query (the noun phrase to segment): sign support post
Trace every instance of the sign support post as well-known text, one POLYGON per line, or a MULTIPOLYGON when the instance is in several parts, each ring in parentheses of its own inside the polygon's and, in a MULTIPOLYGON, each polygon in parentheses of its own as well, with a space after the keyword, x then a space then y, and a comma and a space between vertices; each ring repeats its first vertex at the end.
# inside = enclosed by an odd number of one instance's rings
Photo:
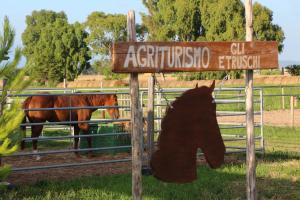
MULTIPOLYGON (((134 72, 135 73, 130 73, 130 85, 131 107, 131 115, 132 145, 132 194, 134 200, 142 200, 142 176, 141 172, 142 168, 142 138, 143 140, 142 133, 142 115, 141 108, 139 100, 139 90, 138 73, 134 72)), ((136 41, 135 17, 134 11, 129 11, 127 17, 127 23, 128 39, 127 37, 128 42, 132 42, 136 41)))
MULTIPOLYGON (((246 71, 246 90, 245 88, 246 94, 246 123, 247 139, 246 166, 246 172, 247 170, 246 176, 247 190, 246 188, 247 194, 247 200, 256 200, 256 176, 255 153, 255 139, 254 130, 253 97, 253 70, 251 69, 246 71)), ((253 41, 253 19, 252 0, 245 0, 246 27, 246 41, 253 41)))
POLYGON ((148 162, 148 166, 150 169, 150 161, 152 154, 154 150, 154 108, 155 90, 155 83, 154 74, 153 74, 149 77, 148 82, 148 96, 147 115, 147 144, 148 162))

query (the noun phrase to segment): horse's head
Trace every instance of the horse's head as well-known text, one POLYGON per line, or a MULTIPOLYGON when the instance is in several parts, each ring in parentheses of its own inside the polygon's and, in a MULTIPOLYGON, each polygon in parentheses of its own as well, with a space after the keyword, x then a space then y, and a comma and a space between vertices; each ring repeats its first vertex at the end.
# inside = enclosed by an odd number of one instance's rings
MULTIPOLYGON (((117 94, 97 94, 95 95, 89 95, 88 98, 89 104, 93 106, 118 106, 117 94)), ((120 118, 119 117, 119 109, 118 107, 114 107, 112 108, 107 108, 107 110, 111 118, 116 119, 120 118)))
MULTIPOLYGON (((105 99, 104 106, 118 106, 118 102, 117 95, 115 94, 108 94, 105 99)), ((115 107, 111 108, 107 108, 107 112, 109 113, 110 117, 114 119, 118 119, 119 117, 119 109, 118 107, 115 107)))
POLYGON ((158 149, 153 155, 151 159, 151 166, 155 177, 168 182, 177 182, 179 183, 190 182, 196 179, 196 157, 197 149, 200 148, 204 154, 207 161, 212 168, 219 167, 224 161, 225 147, 221 136, 216 117, 216 105, 212 96, 215 84, 214 83, 209 87, 197 87, 187 91, 172 103, 172 107, 168 109, 162 123, 162 130, 160 136, 159 136, 158 149))

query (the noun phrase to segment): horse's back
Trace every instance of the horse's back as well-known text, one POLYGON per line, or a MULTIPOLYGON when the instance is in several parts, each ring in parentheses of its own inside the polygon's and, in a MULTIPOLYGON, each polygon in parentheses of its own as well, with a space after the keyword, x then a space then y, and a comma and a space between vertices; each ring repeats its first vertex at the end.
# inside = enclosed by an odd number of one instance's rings
MULTIPOLYGON (((91 106, 89 101, 88 100, 87 95, 72 95, 68 96, 57 96, 56 100, 54 103, 54 107, 84 107, 91 106)), ((71 110, 55 110, 56 115, 59 120, 62 121, 67 121, 71 119, 74 121, 79 119, 84 120, 89 120, 93 111, 92 109, 73 109, 71 110)))
MULTIPOLYGON (((54 102, 55 96, 32 96, 30 97, 29 97, 24 101, 23 106, 24 109, 31 109, 48 108, 52 108, 54 104, 54 102)), ((53 118, 53 111, 49 110, 45 111, 27 111, 25 112, 30 121, 34 122, 35 121, 43 121, 53 118)))
MULTIPOLYGON (((68 96, 60 95, 52 96, 38 95, 29 97, 24 101, 23 106, 24 109, 28 109, 51 108, 58 108, 77 107, 81 107, 90 106, 89 102, 87 99, 86 95, 82 95, 74 96, 72 95, 68 96)), ((26 115, 31 122, 35 122, 50 121, 54 122, 57 121, 68 121, 71 119, 73 121, 79 120, 78 119, 79 114, 83 120, 89 119, 92 111, 88 109, 74 109, 70 110, 66 109, 56 109, 58 110, 36 111, 25 111, 26 115)))

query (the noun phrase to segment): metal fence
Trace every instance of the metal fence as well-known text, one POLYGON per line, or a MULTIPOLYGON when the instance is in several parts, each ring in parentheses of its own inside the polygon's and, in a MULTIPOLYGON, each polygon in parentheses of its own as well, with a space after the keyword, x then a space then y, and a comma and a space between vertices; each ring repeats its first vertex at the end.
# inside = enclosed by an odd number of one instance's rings
MULTIPOLYGON (((117 94, 119 106, 89 106, 73 107, 47 108, 43 108, 25 109, 29 111, 65 110, 69 110, 67 111, 82 109, 95 109, 103 111, 108 108, 118 108, 120 112, 120 119, 111 119, 99 118, 99 116, 93 117, 89 120, 79 121, 73 121, 45 122, 31 123, 29 122, 21 124, 21 126, 32 127, 30 126, 41 125, 45 126, 43 130, 44 131, 48 129, 55 129, 69 131, 68 135, 63 134, 54 136, 47 136, 43 134, 39 137, 32 138, 27 137, 22 140, 30 144, 34 140, 41 142, 52 142, 69 141, 71 145, 72 143, 71 139, 78 138, 83 139, 89 137, 95 138, 98 137, 129 135, 128 131, 109 133, 104 134, 74 135, 71 126, 78 123, 99 124, 117 123, 124 122, 129 122, 130 118, 125 118, 125 116, 130 117, 130 101, 128 105, 129 94, 128 90, 120 89, 114 89, 110 90, 106 89, 102 90, 104 92, 96 92, 97 89, 58 89, 50 90, 52 89, 28 89, 22 94, 14 95, 10 95, 10 102, 15 98, 25 98, 31 96, 50 96, 63 95, 67 96, 99 94, 117 94), (39 93, 41 92, 48 92, 46 93, 39 93)), ((79 152, 100 151, 104 151, 120 149, 131 149, 130 145, 125 146, 99 147, 75 149, 66 146, 62 149, 44 149, 38 152, 27 152, 29 151, 15 153, 9 156, 4 156, 4 163, 7 158, 21 157, 19 160, 25 160, 26 165, 26 159, 34 159, 30 156, 46 156, 70 153, 79 152)), ((121 162, 125 162, 130 161, 130 158, 127 158, 115 160, 101 160, 89 162, 81 162, 63 163, 55 164, 50 162, 46 165, 44 164, 35 166, 15 167, 13 164, 13 171, 25 171, 63 167, 70 167, 90 165, 99 164, 121 162)))
MULTIPOLYGON (((215 88, 214 93, 215 101, 217 105, 217 112, 218 122, 226 148, 226 153, 242 152, 246 152, 246 123, 245 98, 245 94, 244 88, 215 88), (233 119, 228 122, 224 122, 221 118, 227 118, 229 117, 244 117, 243 119, 239 119, 239 122, 233 122, 237 119, 233 119)), ((161 121, 164 115, 167 105, 171 103, 178 96, 182 93, 188 89, 186 88, 168 88, 156 92, 155 101, 155 133, 159 134, 161 127, 161 121)), ((255 128, 256 152, 264 152, 263 117, 263 89, 255 89, 256 97, 254 101, 255 106, 255 110, 254 114, 258 116, 259 120, 255 124, 255 128)), ((159 137, 157 135, 155 138, 159 137)))
MULTIPOLYGON (((44 130, 51 129, 55 129, 69 131, 68 135, 64 134, 52 136, 43 134, 38 138, 33 138, 27 137, 23 139, 26 142, 32 142, 32 140, 37 140, 40 142, 52 142, 56 143, 62 141, 69 142, 70 146, 66 146, 62 149, 43 149, 38 152, 19 152, 11 155, 4 158, 4 163, 6 158, 13 158, 17 157, 31 159, 31 156, 48 156, 62 154, 68 154, 76 152, 101 151, 105 151, 118 149, 130 149, 131 145, 106 147, 81 148, 76 150, 72 148, 72 139, 77 138, 82 139, 88 137, 96 138, 97 137, 124 135, 129 135, 130 130, 104 134, 74 135, 71 125, 79 122, 77 121, 65 121, 63 122, 29 123, 21 124, 29 127, 35 125, 45 125, 44 130)), ((10 99, 39 95, 76 95, 99 94, 117 94, 120 113, 120 118, 115 120, 111 119, 104 119, 97 116, 88 121, 79 121, 94 124, 103 124, 121 122, 130 123, 130 97, 128 89, 120 88, 109 89, 101 88, 101 92, 96 92, 100 89, 83 88, 85 89, 29 89, 18 95, 11 95, 10 99), (40 94, 40 92, 48 92, 48 94, 40 94)), ((222 118, 240 116, 245 116, 245 99, 244 88, 216 88, 214 93, 217 106, 217 114, 218 118, 222 118)), ((226 153, 239 152, 246 152, 246 124, 245 119, 237 123, 231 122, 219 122, 219 124, 226 147, 226 153)), ((172 101, 183 92, 189 88, 166 88, 155 92, 155 131, 154 129, 155 138, 157 138, 160 131, 160 124, 165 112, 168 101, 172 101)), ((130 156, 120 159, 101 160, 85 162, 57 163, 48 163, 41 165, 18 167, 13 166, 13 171, 25 171, 64 167, 70 167, 131 161, 130 156)), ((255 124, 255 130, 257 145, 256 151, 264 152, 263 123, 263 91, 260 89, 256 89, 255 108, 255 114, 260 116, 259 122, 255 124)), ((44 108, 42 109, 30 109, 31 111, 44 110, 52 110, 57 109, 62 110, 85 109, 97 109, 103 112, 108 106, 99 106, 95 107, 85 106, 83 107, 44 108)), ((140 91, 140 99, 144 115, 146 118, 148 91, 143 87, 140 91)), ((146 146, 144 142, 144 147, 146 146)))

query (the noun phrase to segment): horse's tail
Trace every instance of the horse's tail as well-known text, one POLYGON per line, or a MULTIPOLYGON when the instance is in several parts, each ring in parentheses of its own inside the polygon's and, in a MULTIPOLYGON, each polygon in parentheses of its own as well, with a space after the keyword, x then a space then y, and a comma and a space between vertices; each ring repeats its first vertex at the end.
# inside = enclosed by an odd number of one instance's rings
MULTIPOLYGON (((26 98, 22 105, 22 108, 24 111, 24 115, 23 119, 22 124, 25 123, 26 123, 26 118, 28 114, 28 111, 24 110, 30 108, 29 107, 30 102, 32 98, 32 96, 31 96, 27 98, 26 98)), ((21 130, 25 130, 26 128, 26 126, 21 126, 21 130)))
POLYGON ((28 108, 30 102, 32 98, 32 96, 28 97, 27 97, 23 103, 22 105, 22 109, 24 109, 28 108))
MULTIPOLYGON (((27 97, 29 98, 26 98, 22 105, 22 109, 28 109, 30 101, 31 101, 32 97, 27 97)), ((24 139, 26 136, 26 126, 22 125, 20 125, 20 128, 24 139)), ((28 113, 29 112, 24 110, 24 116, 22 122, 22 124, 26 123, 26 118, 28 113)), ((21 149, 23 150, 25 147, 25 142, 23 139, 21 142, 21 149)))

